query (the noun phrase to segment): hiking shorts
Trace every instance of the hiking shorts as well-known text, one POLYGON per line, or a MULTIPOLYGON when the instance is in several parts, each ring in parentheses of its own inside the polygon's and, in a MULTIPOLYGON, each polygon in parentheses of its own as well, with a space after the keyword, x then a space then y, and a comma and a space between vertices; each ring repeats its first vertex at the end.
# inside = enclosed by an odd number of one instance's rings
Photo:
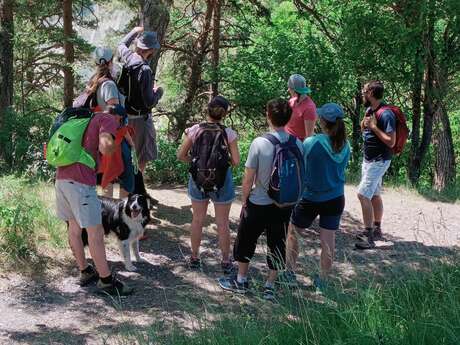
POLYGON ((193 179, 191 175, 189 178, 188 187, 188 195, 192 201, 207 201, 211 200, 215 204, 228 204, 232 202, 235 198, 235 189, 232 176, 232 170, 229 168, 226 175, 224 186, 218 190, 214 192, 203 192, 198 188, 193 179))
POLYGON ((309 228, 315 219, 319 216, 319 226, 324 229, 331 230, 337 230, 339 229, 341 217, 344 209, 345 199, 343 195, 342 196, 323 202, 316 202, 304 199, 301 200, 295 207, 292 213, 291 219, 291 223, 297 227, 304 229, 309 228))
POLYGON ((239 262, 249 263, 254 255, 258 239, 265 231, 267 242, 268 252, 266 258, 268 266, 271 270, 281 270, 285 268, 286 245, 286 239, 291 212, 293 208, 278 208, 275 204, 263 205, 258 205, 254 204, 248 200, 246 205, 241 211, 240 221, 237 233, 237 237, 234 244, 233 253, 234 259, 239 262))
POLYGON ((83 184, 70 180, 56 180, 55 186, 56 200, 56 207, 57 217, 62 220, 67 221, 74 219, 78 223, 81 228, 93 227, 102 224, 101 207, 101 203, 97 196, 96 187, 83 184))
POLYGON ((380 195, 381 191, 383 177, 386 172, 391 164, 391 160, 374 161, 368 162, 364 160, 362 164, 362 172, 361 181, 358 187, 358 193, 368 199, 372 199, 372 197, 380 195))
POLYGON ((153 122, 151 114, 147 114, 149 115, 145 117, 140 116, 132 117, 128 117, 128 125, 134 128, 135 133, 133 138, 135 145, 139 163, 145 163, 157 159, 158 155, 157 145, 156 140, 156 131, 153 122))

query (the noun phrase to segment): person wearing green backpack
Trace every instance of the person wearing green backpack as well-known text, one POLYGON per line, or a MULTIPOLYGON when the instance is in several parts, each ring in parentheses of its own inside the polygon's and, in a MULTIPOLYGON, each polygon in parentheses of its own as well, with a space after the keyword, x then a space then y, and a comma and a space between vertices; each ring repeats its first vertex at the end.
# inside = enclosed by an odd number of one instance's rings
POLYGON ((71 164, 57 167, 55 188, 56 196, 56 209, 58 218, 67 222, 69 242, 80 271, 79 285, 84 286, 98 279, 97 287, 106 293, 114 295, 126 295, 131 293, 132 289, 113 277, 107 263, 104 240, 104 231, 102 226, 101 205, 96 192, 96 167, 92 164, 87 164, 90 159, 97 165, 100 154, 111 154, 115 148, 114 137, 119 126, 119 119, 115 116, 108 113, 99 112, 94 114, 90 119, 82 138, 81 145, 87 155, 85 160, 80 160, 71 164), (88 233, 89 251, 97 269, 94 269, 86 260, 82 238, 82 228, 86 228, 88 233))

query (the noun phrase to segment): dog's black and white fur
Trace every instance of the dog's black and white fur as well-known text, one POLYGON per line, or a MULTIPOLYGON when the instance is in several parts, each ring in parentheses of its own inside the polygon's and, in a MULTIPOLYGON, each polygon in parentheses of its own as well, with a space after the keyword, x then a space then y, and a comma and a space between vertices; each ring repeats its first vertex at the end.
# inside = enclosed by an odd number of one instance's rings
MULTIPOLYGON (((113 233, 118 237, 120 250, 123 259, 125 268, 129 271, 135 271, 136 267, 132 264, 131 255, 131 250, 135 257, 136 261, 140 262, 143 261, 139 253, 139 239, 144 233, 145 226, 150 222, 150 212, 148 202, 144 195, 134 194, 130 194, 127 199, 120 200, 104 197, 99 197, 102 205, 102 224, 106 235, 113 233)), ((88 245, 88 238, 86 229, 82 229, 82 238, 84 245, 88 245)))

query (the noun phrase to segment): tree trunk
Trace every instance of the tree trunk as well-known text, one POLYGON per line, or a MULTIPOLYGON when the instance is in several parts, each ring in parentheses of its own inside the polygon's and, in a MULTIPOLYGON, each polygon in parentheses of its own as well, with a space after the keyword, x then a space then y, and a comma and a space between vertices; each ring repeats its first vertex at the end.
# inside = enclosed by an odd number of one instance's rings
POLYGON ((354 99, 354 110, 352 114, 352 153, 353 151, 352 158, 353 162, 358 162, 361 155, 360 145, 361 135, 361 128, 360 124, 361 118, 362 96, 361 92, 362 86, 360 81, 357 81, 357 90, 354 99))
POLYGON ((73 19, 72 12, 72 0, 63 0, 63 15, 64 37, 64 50, 65 64, 63 68, 64 76, 64 103, 65 107, 71 107, 74 97, 74 76, 73 71, 74 55, 73 32, 72 23, 73 19))
POLYGON ((183 103, 175 113, 176 125, 176 139, 179 140, 186 127, 187 121, 190 115, 190 111, 193 107, 194 101, 201 82, 202 71, 202 67, 206 54, 206 48, 208 44, 208 40, 211 24, 214 2, 213 0, 207 0, 207 6, 203 26, 196 42, 193 46, 197 48, 191 53, 190 70, 190 74, 186 91, 186 94, 183 103))
POLYGON ((456 175, 455 158, 455 154, 449 118, 447 112, 443 106, 439 105, 435 113, 434 119, 436 124, 434 129, 433 142, 435 150, 435 160, 434 183, 434 188, 438 191, 443 192, 455 179, 456 175))
MULTIPOLYGON (((14 27, 13 20, 13 0, 0 0, 0 86, 0 128, 3 128, 3 124, 6 119, 7 113, 13 102, 13 40, 14 27)), ((0 148, 0 157, 2 156, 0 148)))
MULTIPOLYGON (((159 42, 163 43, 167 28, 169 24, 170 16, 170 9, 173 3, 173 0, 139 0, 140 10, 140 22, 144 27, 146 31, 157 31, 159 42)), ((160 50, 158 50, 153 57, 150 63, 151 69, 152 69, 153 79, 155 79, 156 72, 160 55, 160 50)))
POLYGON ((421 166, 421 158, 419 150, 420 138, 421 112, 423 76, 423 70, 424 68, 421 49, 418 50, 415 58, 414 77, 412 84, 412 120, 411 143, 411 148, 409 156, 409 166, 408 171, 409 179, 412 185, 416 185, 419 179, 421 172, 420 170, 421 166))
POLYGON ((213 97, 217 96, 219 92, 218 90, 219 80, 219 70, 218 72, 219 64, 219 59, 220 37, 220 31, 221 9, 223 0, 215 0, 214 3, 213 26, 212 43, 212 81, 211 88, 213 97))

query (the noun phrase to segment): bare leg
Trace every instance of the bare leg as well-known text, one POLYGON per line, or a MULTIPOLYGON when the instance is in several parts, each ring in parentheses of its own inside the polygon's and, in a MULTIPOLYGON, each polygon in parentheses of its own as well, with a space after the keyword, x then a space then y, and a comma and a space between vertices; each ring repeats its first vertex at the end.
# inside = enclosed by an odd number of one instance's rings
POLYGON ((297 228, 297 227, 290 223, 289 225, 287 238, 286 245, 286 266, 288 270, 295 271, 299 252, 298 236, 297 231, 301 228, 297 228))
POLYGON ((371 200, 373 211, 373 218, 374 222, 381 222, 383 217, 383 201, 380 195, 374 195, 372 199, 371 200))
POLYGON ((192 258, 199 258, 199 250, 201 242, 202 230, 207 211, 208 201, 192 201, 193 217, 191 227, 191 242, 192 258))
POLYGON ((373 207, 371 200, 367 198, 360 194, 358 194, 358 198, 361 204, 363 217, 363 221, 366 228, 370 228, 373 227, 374 216, 373 207))
POLYGON ((139 169, 143 174, 146 167, 147 162, 139 162, 139 169))
POLYGON ((326 278, 332 267, 333 262, 335 254, 335 230, 328 230, 320 227, 321 256, 320 258, 321 274, 321 278, 326 278))
POLYGON ((69 243, 80 270, 81 271, 87 268, 88 264, 86 259, 84 250, 84 246, 81 235, 82 235, 82 231, 78 223, 74 220, 69 220, 68 233, 68 237, 69 243))
POLYGON ((120 199, 127 198, 129 194, 126 190, 121 187, 120 188, 119 193, 119 197, 120 199))
POLYGON ((104 278, 110 276, 111 272, 108 266, 106 255, 104 240, 104 231, 102 225, 98 225, 96 226, 87 228, 88 236, 89 247, 91 255, 94 261, 95 265, 100 277, 104 278))
POLYGON ((215 213, 216 221, 219 237, 219 245, 221 250, 222 256, 222 262, 229 262, 230 244, 229 218, 229 214, 231 207, 231 203, 227 204, 214 204, 215 209, 215 213))
POLYGON ((238 262, 238 275, 245 277, 247 277, 248 273, 249 265, 249 263, 238 262))
POLYGON ((267 283, 274 284, 275 281, 277 277, 278 271, 276 270, 270 270, 269 273, 267 280, 267 283))

